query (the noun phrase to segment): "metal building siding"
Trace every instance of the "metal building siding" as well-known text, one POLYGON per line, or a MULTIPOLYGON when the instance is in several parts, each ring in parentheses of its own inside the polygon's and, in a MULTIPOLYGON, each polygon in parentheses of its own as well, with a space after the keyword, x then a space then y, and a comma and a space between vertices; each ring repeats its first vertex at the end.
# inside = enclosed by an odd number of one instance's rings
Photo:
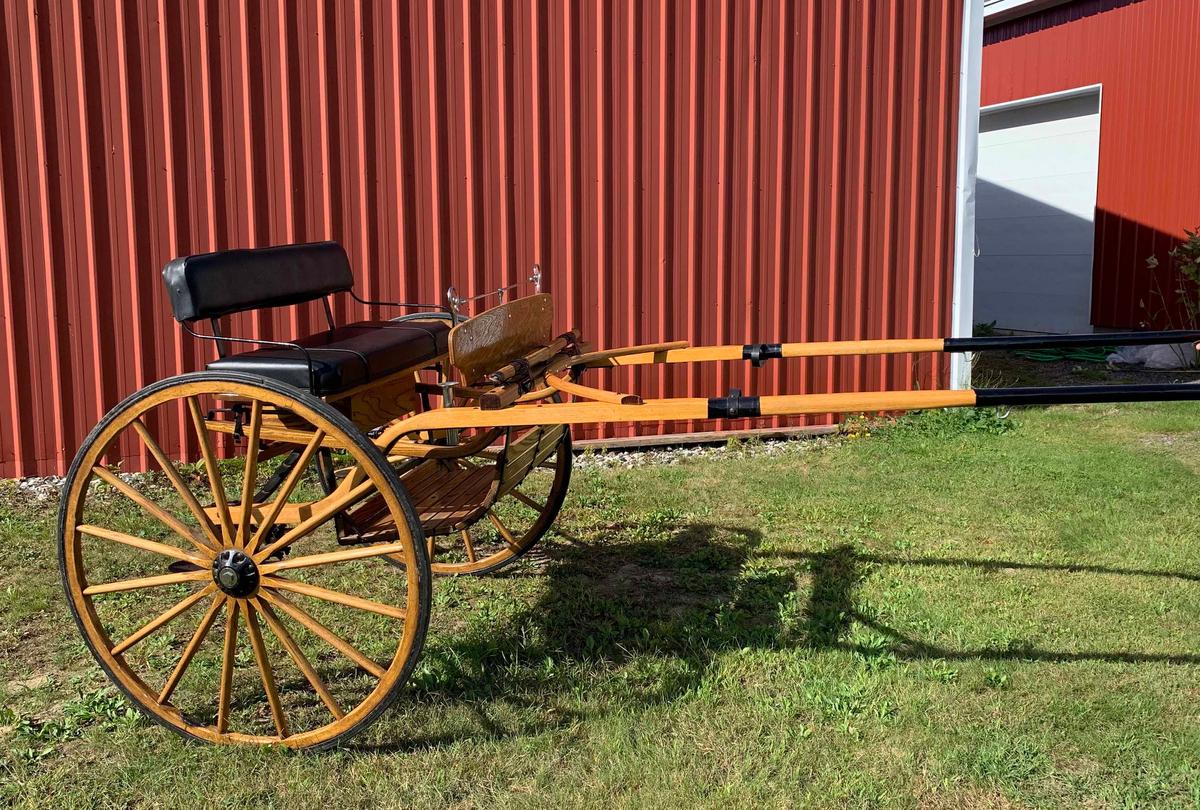
MULTIPOLYGON (((0 475, 62 473, 91 425, 119 399, 152 380, 201 367, 211 348, 183 337, 170 317, 158 270, 172 256, 222 248, 332 238, 345 243, 364 291, 385 299, 440 301, 451 282, 471 294, 522 278, 535 260, 546 269, 563 328, 575 324, 598 346, 684 338, 701 343, 944 335, 948 331, 952 278, 961 0, 655 3, 615 2, 231 2, 0 0, 0 475)), ((734 386, 755 394, 944 385, 946 365, 927 358, 898 358, 659 368, 612 372, 610 384, 652 395, 721 395, 734 386)), ((317 326, 317 309, 237 317, 235 329, 285 338, 317 326)), ((715 423, 640 426, 643 431, 714 428, 715 423)), ((342 301, 341 317, 367 317, 366 308, 342 301)))
POLYGON ((1200 73, 1189 56, 1200 37, 1200 4, 1192 0, 1080 0, 994 26, 985 34, 982 103, 986 105, 1095 84, 1102 84, 1101 127, 1094 258, 1092 320, 1096 326, 1123 328, 1172 325, 1161 316, 1155 285, 1172 301, 1174 286, 1166 272, 1157 273, 1157 283, 1146 268, 1146 258, 1156 254, 1165 268, 1167 252, 1183 238, 1183 229, 1200 226, 1200 210, 1195 191, 1200 185, 1200 163, 1196 159, 1195 121, 1200 117, 1200 73))

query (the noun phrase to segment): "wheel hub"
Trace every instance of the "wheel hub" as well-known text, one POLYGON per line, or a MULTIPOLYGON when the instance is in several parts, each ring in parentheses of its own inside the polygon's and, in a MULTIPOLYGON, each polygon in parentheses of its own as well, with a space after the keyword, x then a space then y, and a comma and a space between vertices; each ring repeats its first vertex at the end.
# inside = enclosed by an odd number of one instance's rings
POLYGON ((225 593, 236 598, 243 598, 252 594, 257 590, 260 579, 259 571, 254 561, 240 549, 225 549, 213 560, 213 579, 217 586, 225 593))

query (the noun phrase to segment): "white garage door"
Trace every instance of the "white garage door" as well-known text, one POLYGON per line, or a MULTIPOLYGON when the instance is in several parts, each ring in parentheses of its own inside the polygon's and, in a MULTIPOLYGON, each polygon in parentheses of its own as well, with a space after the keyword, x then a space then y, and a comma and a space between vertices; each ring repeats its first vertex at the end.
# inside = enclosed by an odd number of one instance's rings
POLYGON ((1090 317, 1094 223, 1100 119, 1099 94, 1097 90, 1068 98, 982 111, 980 125, 977 194, 977 249, 974 289, 974 320, 978 323, 994 322, 999 329, 1051 333, 1091 331, 1090 317))

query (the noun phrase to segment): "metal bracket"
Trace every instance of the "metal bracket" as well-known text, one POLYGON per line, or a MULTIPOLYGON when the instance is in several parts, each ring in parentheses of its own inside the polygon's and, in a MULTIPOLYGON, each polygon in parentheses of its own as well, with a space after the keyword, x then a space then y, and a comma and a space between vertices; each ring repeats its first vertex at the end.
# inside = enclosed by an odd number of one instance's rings
POLYGON ((758 396, 743 397, 740 389, 731 389, 726 397, 709 398, 708 403, 708 419, 728 419, 749 418, 761 416, 760 400, 758 396))

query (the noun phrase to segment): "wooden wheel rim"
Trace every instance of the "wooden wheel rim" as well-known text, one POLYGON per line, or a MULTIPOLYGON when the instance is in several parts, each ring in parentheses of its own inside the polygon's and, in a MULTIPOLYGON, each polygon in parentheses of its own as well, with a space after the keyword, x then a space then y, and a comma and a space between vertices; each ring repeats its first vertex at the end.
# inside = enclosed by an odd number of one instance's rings
MULTIPOLYGON (((439 575, 480 575, 493 573, 514 562, 531 549, 552 526, 560 510, 568 490, 572 465, 572 450, 570 427, 564 427, 564 433, 551 458, 554 464, 554 474, 544 502, 528 527, 519 536, 514 536, 515 548, 507 545, 494 553, 473 561, 461 562, 438 562, 436 552, 430 558, 432 572, 439 575)), ((440 540, 449 544, 466 544, 458 530, 445 537, 432 539, 435 544, 440 540)), ((472 527, 491 520, 490 513, 484 515, 463 530, 469 532, 472 527)), ((515 496, 511 492, 498 499, 501 501, 515 496)))
MULTIPOLYGON (((282 384, 242 374, 202 372, 168 379, 142 389, 115 407, 93 430, 78 453, 68 474, 59 516, 59 543, 60 569, 68 601, 77 624, 93 656, 117 686, 151 718, 186 737, 217 743, 283 744, 295 748, 321 748, 336 745, 367 726, 390 705, 418 659, 428 623, 430 596, 429 564, 416 516, 395 474, 374 445, 345 419, 318 399, 282 384), (407 527, 394 542, 404 546, 394 552, 406 561, 407 593, 400 637, 392 657, 365 698, 331 722, 290 735, 267 735, 218 730, 216 726, 193 724, 168 701, 159 701, 159 691, 126 664, 122 654, 113 652, 114 645, 96 611, 92 596, 83 594, 87 584, 78 529, 93 471, 112 442, 142 415, 167 402, 193 396, 222 394, 224 399, 240 397, 291 410, 351 450, 374 490, 382 495, 391 513, 407 527)), ((235 602, 257 656, 263 641, 250 629, 249 599, 235 599, 217 591, 201 624, 212 619, 200 638, 212 642, 212 637, 235 602)))

